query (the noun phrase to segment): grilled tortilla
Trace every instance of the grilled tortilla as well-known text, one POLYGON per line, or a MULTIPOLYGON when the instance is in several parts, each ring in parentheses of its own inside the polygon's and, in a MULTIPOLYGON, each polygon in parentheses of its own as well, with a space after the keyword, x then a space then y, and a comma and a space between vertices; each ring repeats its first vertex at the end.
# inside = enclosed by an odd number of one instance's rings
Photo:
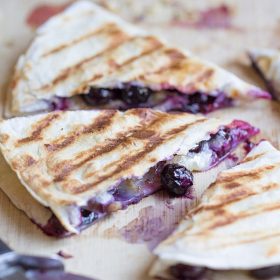
POLYGON ((25 54, 20 57, 17 63, 8 94, 6 116, 10 114, 15 115, 41 111, 50 111, 56 109, 78 109, 92 107, 123 109, 134 107, 156 107, 166 111, 173 109, 195 112, 206 112, 232 104, 232 100, 251 99, 257 97, 270 98, 269 94, 255 87, 244 82, 232 74, 210 63, 203 61, 186 51, 171 46, 160 39, 126 22, 91 2, 82 1, 74 4, 60 14, 52 18, 39 28, 34 40, 25 54), (110 100, 96 100, 96 96, 100 94, 95 89, 117 89, 122 92, 126 90, 135 91, 139 88, 149 89, 149 99, 140 96, 139 100, 128 100, 120 94, 110 100), (202 103, 207 107, 200 110, 188 107, 189 103, 202 103), (195 94, 199 95, 192 97, 191 102, 186 96, 195 94), (165 99, 168 94, 168 103, 165 99), (206 96, 211 96, 210 101, 206 96))
MULTIPOLYGON (((273 147, 269 142, 263 141, 250 152, 241 164, 220 173, 216 182, 211 185, 205 192, 199 205, 189 213, 181 223, 176 231, 154 250, 158 258, 151 272, 154 275, 165 277, 173 279, 169 273, 172 266, 180 264, 209 268, 213 270, 252 270, 256 273, 257 269, 274 266, 280 264, 280 253, 279 249, 280 231, 279 207, 280 187, 279 175, 280 167, 280 152, 273 147)), ((244 278, 231 278, 235 280, 244 278)))
POLYGON ((280 99, 280 51, 273 49, 254 49, 249 51, 249 56, 253 66, 257 72, 264 81, 269 91, 275 99, 280 99))
MULTIPOLYGON (((66 232, 76 233, 96 220, 111 212, 127 207, 130 203, 135 203, 156 191, 161 187, 160 180, 160 167, 167 162, 177 161, 192 171, 202 171, 212 167, 221 161, 241 142, 256 134, 259 131, 243 121, 231 122, 219 119, 210 119, 185 113, 170 114, 148 109, 133 109, 123 112, 114 110, 92 111, 63 111, 26 117, 21 117, 0 121, 0 148, 7 162, 16 173, 21 182, 35 200, 52 211, 59 221, 53 219, 49 222, 48 229, 44 228, 46 233, 53 235, 59 235, 49 229, 52 225, 61 223, 66 232), (203 140, 215 142, 213 149, 204 141, 196 150, 189 152, 203 140), (222 149, 218 156, 215 152, 218 148, 222 149), (212 133, 221 132, 218 136, 212 133), (223 147, 226 142, 227 148, 223 147)), ((9 194, 10 190, 7 185, 2 189, 9 194)), ((26 209, 22 209, 28 213, 28 204, 26 209)))

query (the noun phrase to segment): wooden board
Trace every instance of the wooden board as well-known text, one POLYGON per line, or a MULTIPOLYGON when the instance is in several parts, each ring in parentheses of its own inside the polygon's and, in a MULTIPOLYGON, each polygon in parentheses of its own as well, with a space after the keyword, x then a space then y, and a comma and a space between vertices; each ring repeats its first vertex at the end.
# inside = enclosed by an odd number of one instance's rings
MULTIPOLYGON (((45 236, 25 215, 12 205, 4 193, 0 192, 0 238, 6 241, 11 247, 20 252, 30 254, 55 255, 60 249, 74 256, 65 262, 67 270, 94 277, 101 280, 139 280, 148 279, 147 272, 153 260, 151 248, 173 228, 187 210, 196 203, 197 199, 192 201, 179 199, 171 200, 162 193, 145 199, 140 203, 115 214, 87 230, 79 236, 58 240, 45 236)), ((280 32, 279 24, 280 10, 275 8, 279 5, 279 0, 233 0, 228 2, 234 7, 233 23, 234 27, 230 29, 199 29, 166 25, 149 25, 149 29, 165 38, 176 45, 183 46, 206 58, 215 62, 235 72, 245 79, 262 86, 259 79, 249 67, 244 52, 251 47, 278 47, 280 42, 277 38, 280 32)), ((23 52, 34 34, 34 30, 25 24, 26 17, 30 10, 42 2, 37 0, 0 0, 0 24, 1 28, 0 39, 0 73, 1 101, 0 105, 2 109, 6 86, 13 66, 19 54, 23 52)), ((274 102, 264 101, 258 101, 244 106, 216 112, 212 114, 217 116, 244 119, 261 128, 262 134, 258 137, 270 139, 276 147, 280 147, 279 139, 280 131, 279 121, 280 110, 279 105, 274 102)), ((17 178, 0 157, 0 184, 8 188, 18 184, 17 178)), ((203 190, 215 177, 217 169, 210 172, 201 174, 195 178, 196 197, 199 198, 203 190)), ((229 161, 218 168, 223 168, 229 165, 229 161)), ((57 1, 53 0, 52 3, 63 3, 63 1, 57 1)), ((207 1, 203 1, 207 7, 207 1)))

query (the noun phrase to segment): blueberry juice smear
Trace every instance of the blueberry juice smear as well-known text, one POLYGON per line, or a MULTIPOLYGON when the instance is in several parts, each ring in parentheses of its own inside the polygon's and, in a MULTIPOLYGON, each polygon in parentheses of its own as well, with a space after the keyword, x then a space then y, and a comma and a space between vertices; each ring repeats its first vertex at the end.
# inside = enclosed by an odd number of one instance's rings
MULTIPOLYGON (((193 176, 192 171, 202 171, 207 170, 215 166, 231 153, 240 143, 245 141, 259 132, 259 130, 245 122, 235 120, 229 125, 220 127, 216 133, 210 134, 209 139, 200 142, 184 156, 175 155, 173 159, 159 162, 156 166, 152 167, 143 177, 132 179, 125 181, 105 192, 97 195, 88 201, 87 205, 78 209, 78 220, 80 224, 74 225, 78 231, 87 227, 103 217, 114 211, 125 208, 129 205, 138 202, 145 197, 159 190, 163 187, 171 194, 175 196, 187 196, 193 184, 193 176), (200 162, 204 162, 202 166, 193 167, 193 160, 198 156, 200 162), (178 162, 178 157, 183 157, 183 163, 178 162)), ((66 231, 57 218, 53 215, 49 220, 45 226, 38 226, 48 235, 59 237, 64 237, 71 234, 66 231)))

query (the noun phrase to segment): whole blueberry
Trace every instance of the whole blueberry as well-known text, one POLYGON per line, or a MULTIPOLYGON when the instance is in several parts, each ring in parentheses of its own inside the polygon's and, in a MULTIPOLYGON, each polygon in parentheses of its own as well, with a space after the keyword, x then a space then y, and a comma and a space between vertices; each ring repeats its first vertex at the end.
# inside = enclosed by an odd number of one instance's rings
POLYGON ((249 273, 254 277, 258 279, 269 279, 273 277, 278 276, 280 275, 280 265, 275 265, 277 266, 272 266, 258 269, 254 270, 253 270, 249 273))
POLYGON ((178 264, 174 265, 169 268, 169 272, 173 278, 180 280, 199 280, 206 272, 206 268, 197 266, 193 266, 181 264, 178 264))
POLYGON ((106 104, 110 101, 115 98, 116 93, 115 93, 114 89, 105 88, 101 88, 91 87, 88 94, 84 94, 83 96, 86 103, 90 105, 102 105, 106 104))
POLYGON ((227 153, 231 151, 232 147, 232 140, 233 140, 230 133, 230 129, 225 127, 226 128, 222 128, 215 134, 210 135, 211 137, 209 141, 209 145, 210 149, 216 152, 219 157, 221 157, 225 155, 227 153))
POLYGON ((122 90, 122 92, 121 97, 124 102, 130 105, 136 105, 141 103, 145 103, 148 99, 151 93, 151 91, 149 88, 136 86, 132 85, 126 85, 122 90))
POLYGON ((193 174, 187 169, 183 166, 178 164, 167 164, 164 168, 161 174, 161 181, 163 188, 165 188, 170 194, 178 196, 182 196, 185 195, 188 190, 193 184, 193 174))

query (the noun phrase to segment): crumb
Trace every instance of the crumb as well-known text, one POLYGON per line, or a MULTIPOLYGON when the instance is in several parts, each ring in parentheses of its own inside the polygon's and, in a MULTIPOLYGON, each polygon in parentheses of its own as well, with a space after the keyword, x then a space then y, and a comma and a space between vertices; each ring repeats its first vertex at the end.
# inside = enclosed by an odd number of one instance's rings
POLYGON ((62 250, 61 250, 57 252, 57 255, 65 259, 68 259, 73 258, 73 255, 69 254, 69 253, 62 250))

